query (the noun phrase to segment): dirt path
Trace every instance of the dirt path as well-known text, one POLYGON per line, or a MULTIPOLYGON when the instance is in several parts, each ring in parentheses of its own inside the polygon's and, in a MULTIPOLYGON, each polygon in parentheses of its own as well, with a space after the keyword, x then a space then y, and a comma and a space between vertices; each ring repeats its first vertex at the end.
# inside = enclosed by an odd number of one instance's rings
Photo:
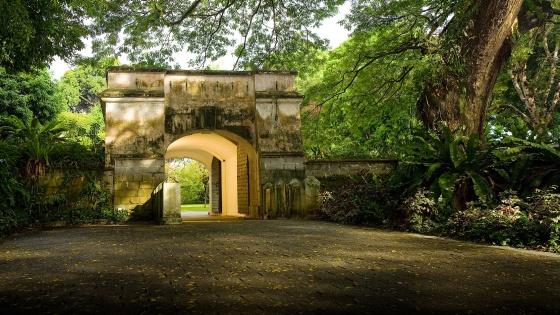
POLYGON ((313 221, 288 220, 260 221, 235 220, 231 221, 192 221, 178 226, 136 225, 66 228, 40 231, 14 236, 0 241, 0 314, 73 314, 94 313, 117 314, 167 314, 171 313, 228 314, 392 314, 396 313, 551 314, 560 313, 560 256, 473 245, 456 241, 313 221))

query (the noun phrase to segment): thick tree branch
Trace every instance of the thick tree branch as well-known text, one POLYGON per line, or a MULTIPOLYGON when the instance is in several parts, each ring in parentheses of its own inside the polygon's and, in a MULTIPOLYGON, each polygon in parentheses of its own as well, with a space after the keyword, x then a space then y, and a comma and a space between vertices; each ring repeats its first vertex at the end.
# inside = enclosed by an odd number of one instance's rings
MULTIPOLYGON (((178 25, 182 23, 186 18, 192 15, 200 4, 201 4, 202 0, 195 0, 182 14, 179 18, 173 21, 164 21, 168 24, 173 25, 178 25)), ((160 14, 163 18, 164 14, 163 11, 160 9, 160 14)))

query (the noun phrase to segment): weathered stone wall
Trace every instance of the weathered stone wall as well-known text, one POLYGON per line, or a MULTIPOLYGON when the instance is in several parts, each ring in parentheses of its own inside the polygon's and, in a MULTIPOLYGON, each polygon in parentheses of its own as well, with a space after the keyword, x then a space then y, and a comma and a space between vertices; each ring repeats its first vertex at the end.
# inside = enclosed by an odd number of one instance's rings
POLYGON ((385 174, 396 167, 398 163, 398 160, 386 159, 366 159, 362 160, 343 160, 321 161, 309 161, 305 162, 305 172, 306 176, 313 176, 319 179, 326 178, 333 176, 349 176, 358 174, 358 172, 365 170, 372 174, 379 175, 385 174))
POLYGON ((46 199, 53 198, 62 193, 65 197, 63 204, 59 205, 60 208, 67 209, 71 209, 88 208, 92 206, 91 202, 86 199, 89 197, 82 194, 85 185, 89 182, 91 182, 102 185, 103 172, 96 170, 83 170, 79 172, 72 170, 66 170, 54 169, 46 172, 45 174, 41 175, 37 184, 42 190, 42 194, 46 199))
POLYGON ((169 143, 180 137, 198 130, 223 130, 238 135, 253 145, 256 144, 255 135, 254 112, 254 80, 251 72, 185 71, 168 71, 165 78, 165 131, 169 139, 169 143))
POLYGON ((121 158, 114 161, 114 203, 116 208, 122 208, 130 211, 134 210, 137 215, 142 216, 150 216, 152 209, 152 205, 149 201, 152 193, 157 186, 165 180, 165 159, 148 158, 144 159, 140 158, 121 158))

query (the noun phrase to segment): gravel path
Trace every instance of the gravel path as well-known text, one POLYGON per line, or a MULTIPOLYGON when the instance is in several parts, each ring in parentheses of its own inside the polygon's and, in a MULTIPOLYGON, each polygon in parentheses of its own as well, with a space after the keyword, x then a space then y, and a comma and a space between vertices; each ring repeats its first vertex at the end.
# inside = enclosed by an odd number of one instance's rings
POLYGON ((440 314, 464 313, 483 314, 560 314, 560 255, 531 252, 475 245, 456 241, 381 230, 340 225, 320 221, 290 220, 257 221, 251 220, 229 220, 225 221, 194 221, 175 226, 163 226, 144 224, 66 228, 29 232, 0 240, 0 314, 185 314, 403 314, 431 313, 440 314))

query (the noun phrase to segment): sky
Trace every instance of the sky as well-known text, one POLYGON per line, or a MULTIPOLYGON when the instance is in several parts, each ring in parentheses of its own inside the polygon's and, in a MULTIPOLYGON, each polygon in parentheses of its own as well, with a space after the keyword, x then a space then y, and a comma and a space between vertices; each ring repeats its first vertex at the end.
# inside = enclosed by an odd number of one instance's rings
MULTIPOLYGON (((337 23, 343 18, 345 14, 349 12, 349 5, 347 2, 340 10, 339 14, 332 18, 325 20, 322 25, 317 31, 317 32, 321 37, 329 39, 331 48, 335 48, 348 38, 348 31, 337 23)), ((71 68, 68 64, 57 57, 50 66, 50 70, 55 79, 59 80, 65 72, 71 69, 71 68)), ((225 57, 212 64, 217 64, 223 69, 231 69, 235 60, 233 57, 225 57)), ((80 53, 85 54, 91 54, 91 50, 90 43, 88 42, 85 49, 80 53)))

